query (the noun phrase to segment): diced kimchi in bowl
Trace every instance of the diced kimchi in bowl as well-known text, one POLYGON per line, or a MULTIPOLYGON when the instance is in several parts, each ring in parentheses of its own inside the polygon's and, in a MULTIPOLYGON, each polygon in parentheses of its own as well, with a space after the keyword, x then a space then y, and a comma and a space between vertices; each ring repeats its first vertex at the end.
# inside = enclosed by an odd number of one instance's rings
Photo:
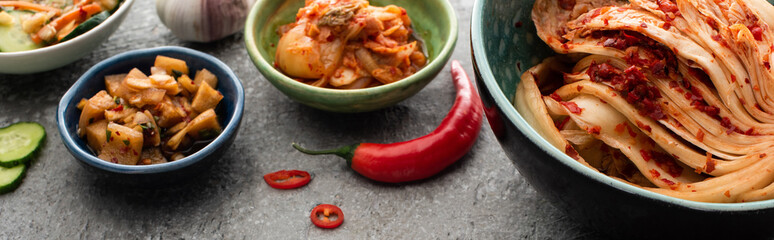
POLYGON ((282 92, 300 103, 323 110, 339 112, 364 112, 391 106, 413 95, 429 83, 446 64, 456 43, 458 30, 456 14, 448 1, 440 0, 418 1, 401 0, 395 1, 365 0, 271 1, 265 0, 256 2, 247 20, 245 33, 245 43, 252 60, 263 76, 282 92))
POLYGON ((130 51, 110 58, 96 65, 79 79, 61 100, 57 116, 60 133, 68 149, 80 161, 90 168, 116 175, 127 174, 149 175, 142 178, 158 178, 161 173, 176 172, 186 175, 194 169, 199 170, 217 160, 230 145, 236 135, 243 111, 244 97, 241 82, 226 65, 213 57, 194 50, 177 47, 163 47, 130 51))

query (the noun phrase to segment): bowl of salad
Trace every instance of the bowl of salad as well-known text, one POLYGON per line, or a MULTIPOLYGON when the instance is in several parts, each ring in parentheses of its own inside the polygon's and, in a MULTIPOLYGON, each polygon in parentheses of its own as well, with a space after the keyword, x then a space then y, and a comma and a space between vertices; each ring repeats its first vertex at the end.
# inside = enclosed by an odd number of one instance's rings
POLYGON ((69 64, 82 57, 97 47, 111 35, 125 18, 135 0, 37 0, 33 1, 0 1, 0 73, 9 74, 26 74, 47 71, 69 64))

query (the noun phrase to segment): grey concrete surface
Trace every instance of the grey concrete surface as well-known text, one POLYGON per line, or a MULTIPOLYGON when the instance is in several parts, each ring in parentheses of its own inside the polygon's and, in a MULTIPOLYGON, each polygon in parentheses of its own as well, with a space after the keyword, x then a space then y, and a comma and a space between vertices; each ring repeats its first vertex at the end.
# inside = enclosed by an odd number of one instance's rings
MULTIPOLYGON (((575 223, 539 196, 521 176, 504 154, 487 124, 482 130, 479 140, 469 154, 445 171, 430 179, 409 184, 393 185, 380 184, 361 177, 347 167, 344 161, 334 156, 313 157, 303 155, 289 146, 295 140, 313 148, 327 148, 358 142, 393 142, 414 138, 432 131, 439 123, 453 103, 455 91, 447 68, 421 92, 396 106, 375 112, 358 114, 337 114, 320 111, 295 103, 270 85, 260 74, 248 58, 241 33, 213 44, 195 44, 178 41, 157 19, 153 0, 138 0, 120 29, 96 50, 77 62, 53 71, 25 76, 0 75, 0 127, 19 121, 37 121, 44 125, 48 133, 45 146, 30 168, 22 185, 14 192, 0 196, 0 239, 598 239, 599 235, 575 223), (174 188, 158 190, 128 189, 108 184, 90 174, 65 150, 55 126, 55 111, 59 99, 81 74, 101 60, 124 51, 166 45, 184 46, 212 54, 227 63, 241 79, 246 89, 246 107, 240 133, 230 151, 220 163, 189 183, 174 188), (263 174, 282 169, 304 169, 314 174, 314 180, 304 188, 286 191, 271 189, 262 179, 263 174), (311 225, 309 211, 319 203, 337 204, 344 211, 346 222, 335 230, 323 230, 311 225)), ((471 75, 473 70, 470 52, 469 24, 473 0, 450 0, 456 9, 460 24, 459 40, 452 58, 459 60, 471 75)))

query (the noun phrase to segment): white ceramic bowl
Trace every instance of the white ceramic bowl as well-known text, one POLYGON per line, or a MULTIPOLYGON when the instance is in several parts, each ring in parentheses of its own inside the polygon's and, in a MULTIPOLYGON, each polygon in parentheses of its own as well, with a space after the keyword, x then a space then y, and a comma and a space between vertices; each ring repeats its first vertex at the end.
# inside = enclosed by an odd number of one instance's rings
POLYGON ((34 50, 15 52, 0 52, 0 73, 11 74, 26 74, 46 71, 61 67, 81 58, 99 46, 118 28, 125 18, 135 0, 125 0, 118 10, 102 23, 85 33, 66 42, 34 50))

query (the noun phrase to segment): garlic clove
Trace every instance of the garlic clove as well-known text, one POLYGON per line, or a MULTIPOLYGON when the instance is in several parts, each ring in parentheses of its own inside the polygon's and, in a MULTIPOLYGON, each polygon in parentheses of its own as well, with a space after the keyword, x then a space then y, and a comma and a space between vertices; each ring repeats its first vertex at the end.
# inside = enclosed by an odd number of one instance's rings
POLYGON ((176 37, 182 40, 198 42, 211 42, 224 38, 242 30, 244 26, 247 15, 255 0, 193 0, 189 1, 171 0, 156 0, 157 14, 164 25, 168 27, 176 37))

